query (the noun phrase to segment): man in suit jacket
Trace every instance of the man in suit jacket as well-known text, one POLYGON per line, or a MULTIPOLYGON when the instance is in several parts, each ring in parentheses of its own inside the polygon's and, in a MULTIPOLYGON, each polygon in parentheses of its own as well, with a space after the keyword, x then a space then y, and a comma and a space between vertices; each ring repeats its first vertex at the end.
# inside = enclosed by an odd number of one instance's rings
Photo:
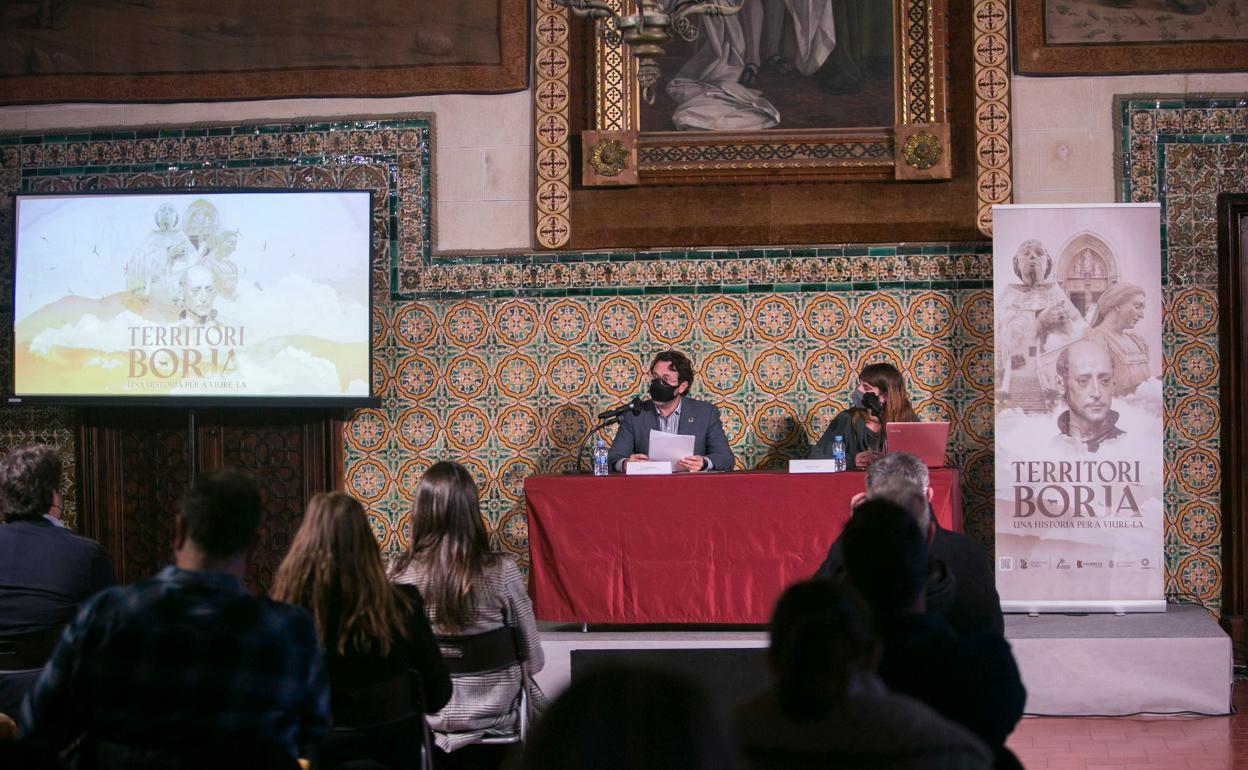
POLYGON ((708 470, 729 471, 736 462, 722 427, 718 408, 709 403, 686 396, 695 378, 691 360, 680 352, 669 350, 656 355, 650 368, 651 381, 649 391, 651 400, 645 402, 634 412, 627 412, 620 417, 618 430, 609 452, 609 463, 616 471, 623 471, 628 461, 648 461, 650 430, 656 430, 695 437, 694 454, 681 459, 674 470, 693 472, 708 470))
POLYGON ((115 584, 114 569, 103 548, 92 540, 73 534, 61 524, 62 498, 59 489, 63 463, 55 450, 46 446, 30 446, 14 450, 0 461, 0 510, 6 522, 0 526, 0 713, 16 714, 22 698, 33 685, 63 626, 73 619, 80 603, 99 591, 115 584))
MULTIPOLYGON (((990 631, 1003 635, 1004 627, 1002 612, 989 557, 983 547, 966 535, 943 529, 930 513, 931 490, 927 466, 916 456, 907 452, 893 451, 880 456, 867 467, 865 499, 883 498, 910 509, 906 493, 912 492, 920 496, 915 514, 928 543, 930 557, 929 574, 925 588, 926 612, 940 616, 958 632, 990 631)), ((815 577, 839 578, 844 570, 843 533, 831 546, 815 577)))

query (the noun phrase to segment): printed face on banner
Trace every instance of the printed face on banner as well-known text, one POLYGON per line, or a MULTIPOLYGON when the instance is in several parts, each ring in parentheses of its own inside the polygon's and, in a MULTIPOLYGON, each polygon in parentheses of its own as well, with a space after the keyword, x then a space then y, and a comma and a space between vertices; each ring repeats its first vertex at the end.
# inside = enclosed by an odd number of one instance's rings
POLYGON ((996 509, 998 588, 1007 609, 1043 608, 1045 602, 1085 602, 1091 610, 1103 604, 1146 602, 1163 599, 1162 542, 1163 529, 1160 238, 1157 205, 1101 205, 1097 206, 1003 206, 994 208, 994 295, 995 299, 996 509))
POLYGON ((24 196, 18 201, 15 297, 15 393, 20 396, 270 396, 325 397, 368 396, 370 205, 368 192, 206 193, 191 194, 24 196))

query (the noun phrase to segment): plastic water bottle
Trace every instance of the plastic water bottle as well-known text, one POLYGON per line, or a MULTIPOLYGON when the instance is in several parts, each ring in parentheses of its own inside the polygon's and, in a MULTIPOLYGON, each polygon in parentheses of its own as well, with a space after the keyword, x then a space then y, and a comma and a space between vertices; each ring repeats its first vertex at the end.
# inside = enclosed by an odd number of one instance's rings
POLYGON ((835 471, 844 471, 847 469, 846 460, 846 450, 844 441, 842 436, 838 435, 834 437, 832 451, 832 458, 835 471))
POLYGON ((592 454, 593 460, 593 472, 595 476, 607 476, 609 473, 608 456, 608 449, 605 441, 601 436, 596 441, 592 454))

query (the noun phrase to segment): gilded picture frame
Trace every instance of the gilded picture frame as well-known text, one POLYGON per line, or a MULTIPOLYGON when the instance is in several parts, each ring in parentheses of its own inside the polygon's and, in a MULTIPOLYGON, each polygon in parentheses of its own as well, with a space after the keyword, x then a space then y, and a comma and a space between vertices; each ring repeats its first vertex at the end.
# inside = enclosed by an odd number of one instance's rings
MULTIPOLYGON (((636 57, 623 46, 594 35, 591 71, 585 79, 592 108, 591 129, 582 132, 581 183, 587 186, 631 184, 715 184, 769 180, 815 181, 949 179, 950 135, 948 116, 947 0, 888 0, 892 7, 892 117, 873 125, 787 128, 782 124, 762 130, 647 130, 643 124, 643 105, 636 57), (611 173, 624 157, 634 157, 636 166, 611 173), (613 163, 603 165, 604 150, 613 163)), ((625 14, 635 11, 633 0, 610 0, 625 14)))

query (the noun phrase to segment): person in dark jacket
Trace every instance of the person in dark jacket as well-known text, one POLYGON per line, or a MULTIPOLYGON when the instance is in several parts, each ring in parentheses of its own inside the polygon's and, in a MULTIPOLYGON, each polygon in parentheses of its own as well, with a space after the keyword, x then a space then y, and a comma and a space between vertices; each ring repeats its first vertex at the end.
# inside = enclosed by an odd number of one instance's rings
POLYGON ((74 617, 83 601, 116 583, 113 565, 100 544, 70 532, 61 521, 63 501, 60 491, 62 460, 54 448, 38 445, 15 449, 0 461, 0 510, 6 523, 0 526, 0 637, 5 643, 0 646, 0 713, 16 716, 22 699, 34 684, 63 627, 74 617))
POLYGON ((871 607, 883 645, 879 674, 890 689, 920 699, 943 716, 962 725, 981 738, 995 754, 995 768, 1019 768, 1018 760, 1004 745, 1022 715, 1026 694, 1010 646, 1001 635, 990 632, 958 633, 942 620, 924 612, 928 546, 912 513, 888 501, 876 499, 862 503, 844 531, 843 541, 846 575, 871 607))
MULTIPOLYGON (((988 630, 1001 634, 1004 630, 1004 622, 989 558, 983 547, 966 535, 942 528, 931 513, 928 469, 917 456, 904 452, 890 452, 881 456, 868 467, 866 478, 866 499, 884 498, 912 510, 922 532, 926 533, 929 549, 930 566, 926 587, 926 612, 944 618, 956 631, 963 632, 988 630), (922 500, 914 501, 910 495, 921 494, 922 500)), ((842 537, 837 538, 814 577, 837 578, 843 574, 842 537)))
POLYGON ((608 455, 610 467, 617 472, 624 472, 628 461, 648 461, 651 431, 694 436, 694 453, 681 459, 672 469, 678 472, 694 472, 711 470, 731 471, 735 464, 735 458, 723 428, 719 409, 710 403, 688 397, 695 375, 691 360, 679 351, 667 350, 656 355, 650 367, 649 400, 640 403, 634 411, 619 415, 619 426, 608 455))
POLYGON ((846 468, 864 470, 886 449, 885 442, 886 425, 890 422, 912 422, 919 421, 909 402, 904 376, 892 365, 882 361, 865 366, 859 376, 859 384, 851 394, 852 406, 838 413, 809 452, 809 459, 830 459, 832 455, 835 438, 840 435, 846 447, 846 468))
POLYGON ((889 692, 876 673, 881 649, 864 602, 850 585, 831 581, 814 580, 789 586, 776 604, 771 618, 768 657, 774 686, 739 705, 735 713, 738 738, 753 770, 788 770, 792 768, 885 767, 895 770, 965 770, 990 768, 992 755, 978 738, 912 697, 889 692))
POLYGON ((368 760, 394 770, 413 768, 419 759, 423 714, 436 712, 451 699, 452 684, 426 616, 421 594, 414 587, 391 585, 386 575, 378 546, 361 503, 343 492, 314 495, 289 551, 279 567, 271 594, 274 599, 304 607, 310 612, 325 649, 334 728, 318 746, 319 765, 331 769, 343 763, 368 760))

